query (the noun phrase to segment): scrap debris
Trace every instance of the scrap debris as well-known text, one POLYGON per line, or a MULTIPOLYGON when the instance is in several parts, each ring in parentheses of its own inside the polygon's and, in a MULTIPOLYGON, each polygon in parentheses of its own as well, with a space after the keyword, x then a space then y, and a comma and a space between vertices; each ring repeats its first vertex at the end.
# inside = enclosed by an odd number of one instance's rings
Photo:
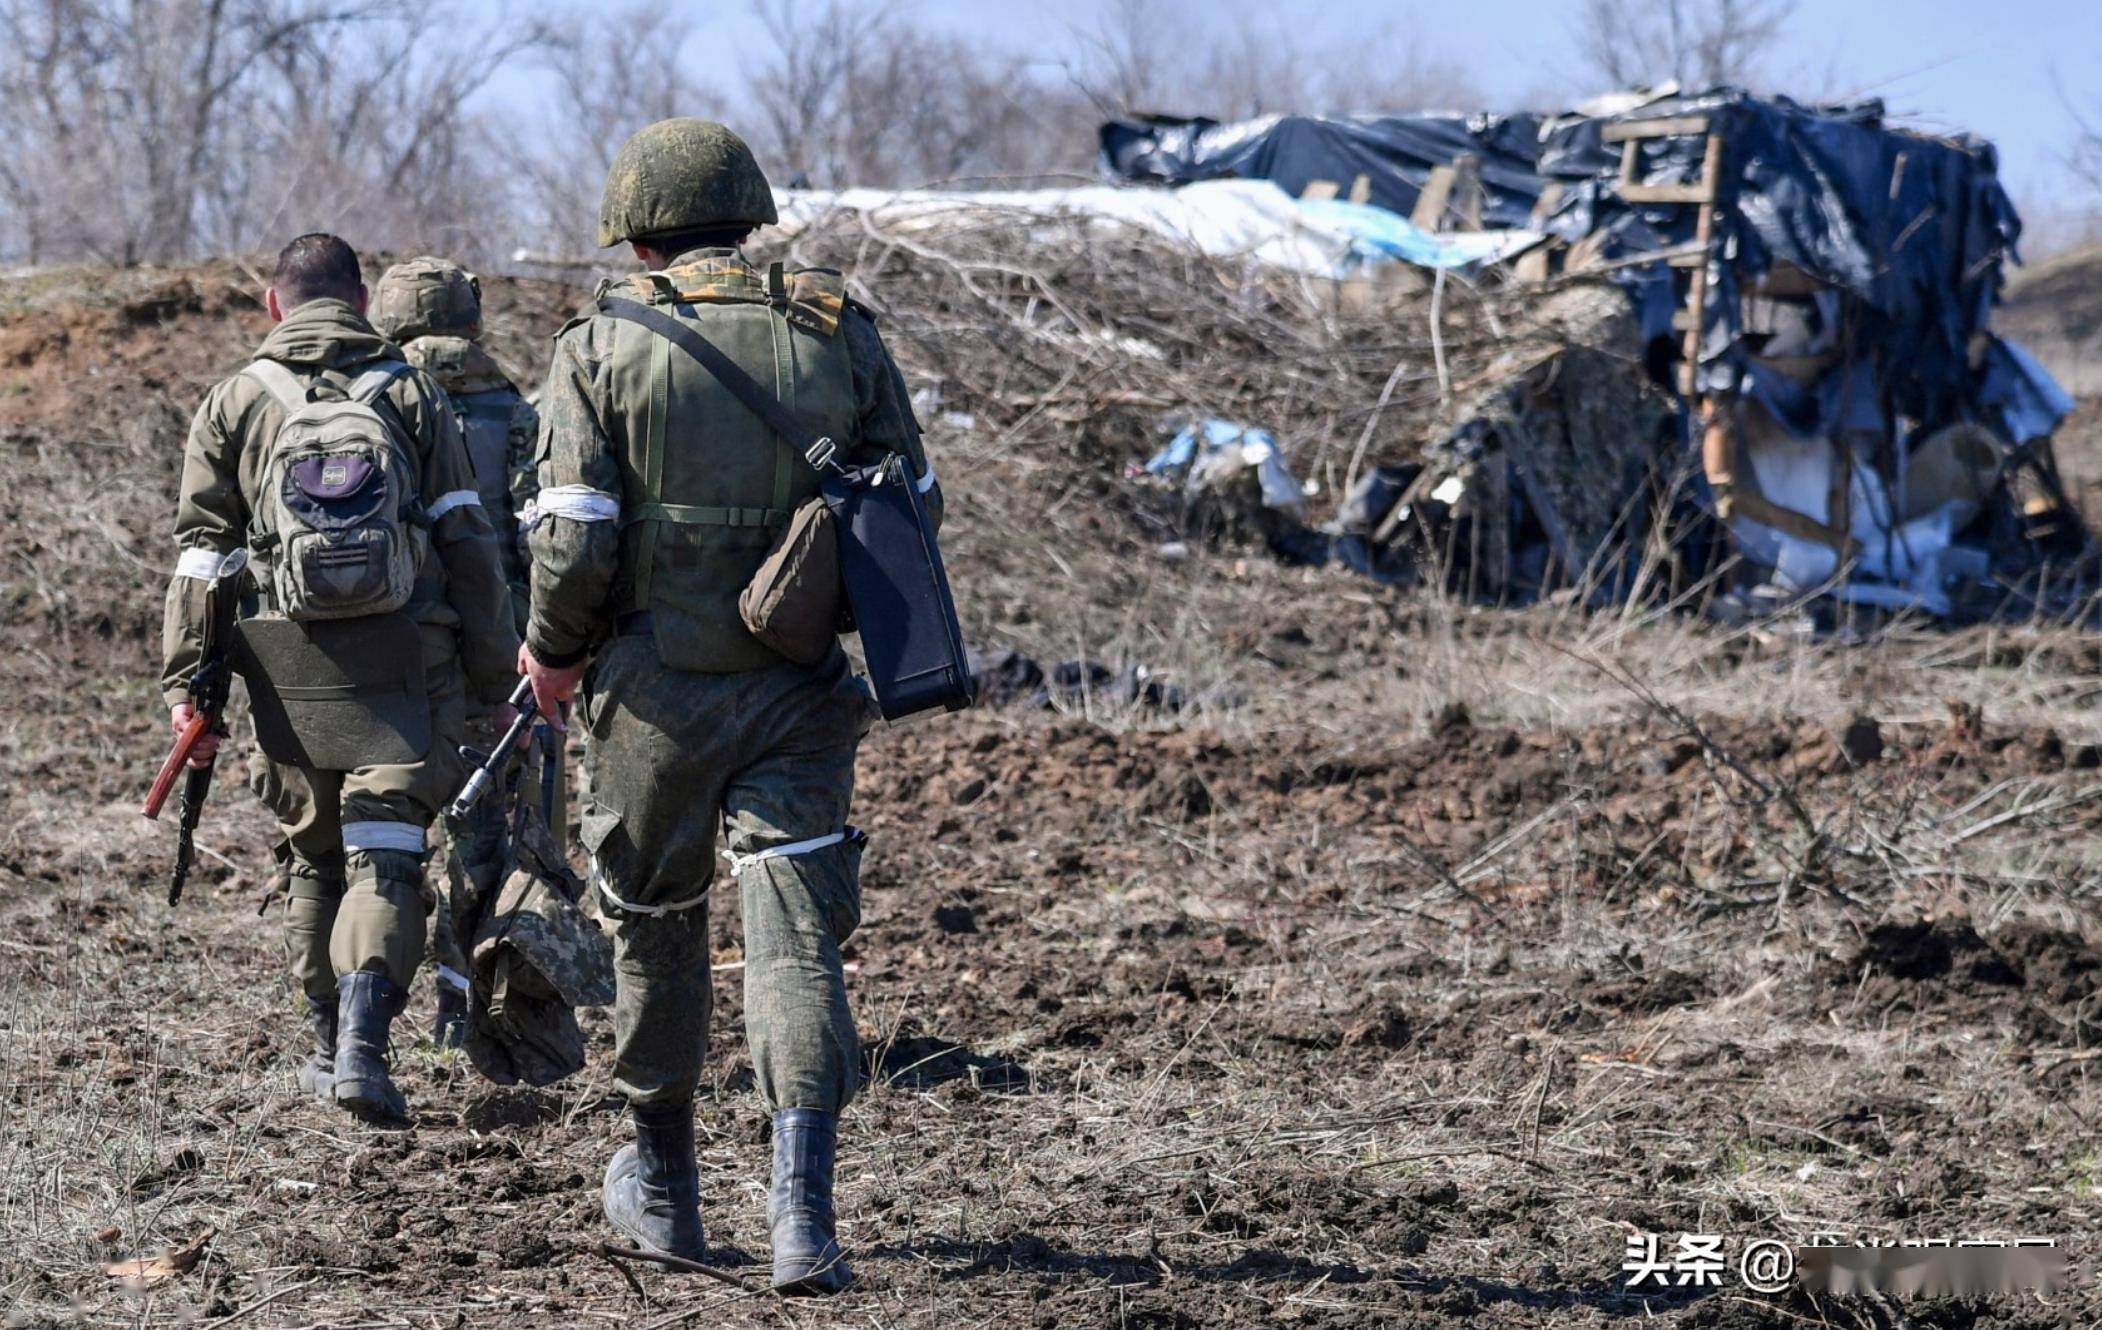
POLYGON ((1702 586, 1710 603, 1757 592, 1773 602, 1818 595, 1954 619, 2075 613, 2095 588, 2089 538, 2053 462, 2049 436, 2072 402, 2030 355, 1993 334, 1989 317, 2021 230, 1985 141, 1927 136, 1887 123, 1880 103, 1814 108, 1725 88, 1698 96, 1629 94, 1558 116, 1275 117, 1242 125, 1154 119, 1105 126, 1102 165, 1121 185, 990 194, 867 191, 783 195, 791 258, 840 265, 880 313, 946 410, 986 437, 1153 478, 1155 542, 1255 540, 1295 563, 1336 564, 1388 582, 1429 581, 1492 603, 1571 593, 1591 603, 1670 599, 1702 586))

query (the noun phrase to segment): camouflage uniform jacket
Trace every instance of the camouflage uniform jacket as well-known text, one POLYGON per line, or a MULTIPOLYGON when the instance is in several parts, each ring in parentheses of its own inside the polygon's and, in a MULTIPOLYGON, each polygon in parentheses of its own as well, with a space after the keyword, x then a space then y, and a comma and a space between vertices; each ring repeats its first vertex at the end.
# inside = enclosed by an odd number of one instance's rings
MULTIPOLYGON (((187 681, 198 663, 207 583, 183 571, 194 558, 223 555, 246 542, 266 447, 285 415, 282 405, 254 378, 237 374, 212 388, 194 417, 186 445, 175 532, 179 549, 178 574, 170 583, 164 616, 162 689, 169 704, 188 700, 187 681)), ((431 528, 431 555, 420 570, 407 612, 423 626, 451 630, 472 694, 487 703, 501 703, 515 682, 516 633, 490 520, 477 502, 453 502, 431 528)), ((295 308, 258 347, 255 357, 280 362, 304 378, 327 373, 345 384, 372 361, 406 359, 346 302, 323 298, 295 308)), ((424 502, 474 493, 474 479, 451 405, 429 377, 413 369, 396 377, 382 398, 402 428, 424 502)))
MULTIPOLYGON (((541 512, 530 534, 532 599, 526 641, 535 658, 554 667, 576 662, 591 650, 618 609, 616 579, 621 570, 624 522, 562 515, 547 500, 557 490, 627 513, 641 498, 623 494, 623 445, 646 409, 647 403, 621 400, 616 388, 616 334, 635 330, 588 307, 558 333, 541 404, 542 421, 538 452, 541 512)), ((938 520, 942 498, 923 450, 904 379, 878 333, 873 313, 843 294, 843 282, 834 271, 806 270, 788 276, 789 317, 843 339, 852 374, 851 437, 838 436, 847 465, 866 464, 888 452, 906 456, 938 520)), ((684 292, 704 291, 712 285, 764 292, 768 276, 731 249, 701 249, 678 256, 665 270, 602 285, 599 292, 644 301, 667 287, 684 292)))
POLYGON ((526 580, 531 557, 526 540, 526 519, 539 488, 534 457, 539 424, 537 412, 484 347, 464 337, 428 334, 402 344, 407 361, 435 379, 453 402, 460 417, 483 506, 496 531, 501 559, 511 596, 516 630, 523 635, 529 603, 526 580), (504 426, 499 475, 482 475, 484 460, 469 428, 486 423, 504 426))

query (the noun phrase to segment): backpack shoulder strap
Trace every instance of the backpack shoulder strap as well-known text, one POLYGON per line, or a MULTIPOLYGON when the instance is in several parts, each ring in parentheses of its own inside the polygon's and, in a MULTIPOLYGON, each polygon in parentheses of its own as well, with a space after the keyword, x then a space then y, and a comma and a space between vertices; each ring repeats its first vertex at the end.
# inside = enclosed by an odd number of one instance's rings
POLYGON ((381 360, 370 364, 349 386, 347 397, 364 405, 371 405, 399 377, 407 371, 408 367, 403 361, 381 360))
POLYGON ((607 296, 596 302, 599 314, 636 324, 678 347, 712 374, 738 401, 759 416, 770 428, 783 437, 815 471, 838 470, 836 443, 783 404, 734 361, 693 328, 651 307, 629 299, 607 296))
POLYGON ((290 413, 303 408, 307 400, 305 383, 282 363, 267 359, 256 359, 243 368, 242 373, 260 385, 290 413))

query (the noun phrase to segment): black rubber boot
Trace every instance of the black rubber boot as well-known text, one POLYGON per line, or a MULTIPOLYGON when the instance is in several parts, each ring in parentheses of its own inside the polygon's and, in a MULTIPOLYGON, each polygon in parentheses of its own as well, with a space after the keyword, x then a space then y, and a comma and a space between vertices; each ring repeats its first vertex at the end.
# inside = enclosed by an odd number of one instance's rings
POLYGON ((360 971, 338 977, 339 998, 333 1094, 336 1104, 367 1120, 399 1120, 407 1118, 406 1102, 390 1078, 388 1059, 388 1033, 391 1022, 401 1011, 407 994, 384 976, 368 971, 360 971))
POLYGON ((852 1277, 836 1239, 836 1219, 833 1195, 837 1116, 821 1110, 797 1108, 777 1111, 773 1118, 773 1162, 769 1212, 773 1264, 771 1285, 781 1293, 824 1295, 845 1289, 852 1277))
POLYGON ((336 1004, 309 998, 306 1024, 314 1046, 295 1073, 300 1090, 326 1103, 333 1104, 338 1015, 336 1004))
POLYGON ((441 1048, 457 1048, 463 1044, 467 1014, 467 994, 455 987, 441 976, 437 983, 437 996, 433 1035, 434 1043, 441 1048))
POLYGON ((704 1234, 698 1206, 698 1183, 693 1106, 689 1103, 666 1108, 633 1108, 636 1142, 620 1148, 608 1166, 602 1186, 602 1208, 613 1226, 646 1250, 696 1261, 704 1257, 704 1234))

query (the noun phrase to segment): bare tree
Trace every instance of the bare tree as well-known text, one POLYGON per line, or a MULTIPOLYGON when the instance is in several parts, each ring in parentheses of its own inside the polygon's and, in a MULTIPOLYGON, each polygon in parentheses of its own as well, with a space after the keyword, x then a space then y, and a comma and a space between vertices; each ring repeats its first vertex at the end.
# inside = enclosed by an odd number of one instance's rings
POLYGON ((1105 116, 1161 110, 1184 93, 1189 83, 1188 47, 1177 41, 1173 26, 1186 15, 1178 6, 1141 0, 1113 0, 1093 27, 1073 29, 1078 51, 1069 67, 1074 81, 1105 116))
POLYGON ((724 116, 725 98, 698 82, 682 52, 692 30, 685 20, 664 15, 660 7, 636 3, 605 21, 578 25, 568 34, 550 41, 536 59, 548 80, 535 112, 502 137, 504 165, 522 185, 517 210, 524 240, 558 254, 585 253, 592 247, 602 181, 620 144, 636 130, 655 121, 681 116, 724 116), (652 38, 638 44, 625 34, 646 27, 652 38))
POLYGON ((2102 195, 2102 106, 2092 116, 2067 88, 2061 75, 2054 69, 2052 73, 2054 89, 2071 125, 2072 135, 2063 157, 2064 165, 2076 179, 2097 195, 2102 195))
POLYGON ((1086 169, 1091 156, 1093 116, 1064 89, 1044 86, 1026 59, 925 27, 905 14, 830 1, 810 10, 788 0, 765 0, 759 11, 773 49, 748 88, 756 150, 778 184, 826 187, 924 185, 992 175, 1044 175, 1086 169))
POLYGON ((1586 0, 1574 32, 1580 53, 1591 70, 1617 88, 1652 86, 1671 80, 1691 92, 1726 85, 1749 85, 1759 81, 1793 14, 1797 0, 1586 0))
POLYGON ((1075 54, 1067 67, 1071 79, 1105 116, 1151 111, 1206 115, 1227 121, 1275 113, 1402 112, 1479 102, 1480 91, 1461 69, 1432 55, 1423 37, 1405 27, 1354 25, 1345 33, 1328 35, 1308 26, 1303 16, 1262 8, 1194 8, 1167 0, 1118 0, 1095 27, 1074 31, 1075 54))
POLYGON ((844 153, 853 128, 846 123, 848 101, 854 95, 862 62, 874 36, 890 22, 890 10, 829 0, 813 13, 792 0, 760 0, 755 9, 773 48, 770 62, 753 81, 748 95, 760 118, 764 150, 788 184, 876 183, 858 180, 844 153))
POLYGON ((504 24, 493 39, 459 40, 460 10, 441 0, 0 0, 0 160, 0 196, 12 231, 0 243, 36 261, 81 257, 124 263, 250 248, 286 229, 359 226, 361 244, 411 243, 474 211, 478 173, 496 176, 469 144, 481 137, 465 106, 501 65, 545 38, 538 24, 504 24))

